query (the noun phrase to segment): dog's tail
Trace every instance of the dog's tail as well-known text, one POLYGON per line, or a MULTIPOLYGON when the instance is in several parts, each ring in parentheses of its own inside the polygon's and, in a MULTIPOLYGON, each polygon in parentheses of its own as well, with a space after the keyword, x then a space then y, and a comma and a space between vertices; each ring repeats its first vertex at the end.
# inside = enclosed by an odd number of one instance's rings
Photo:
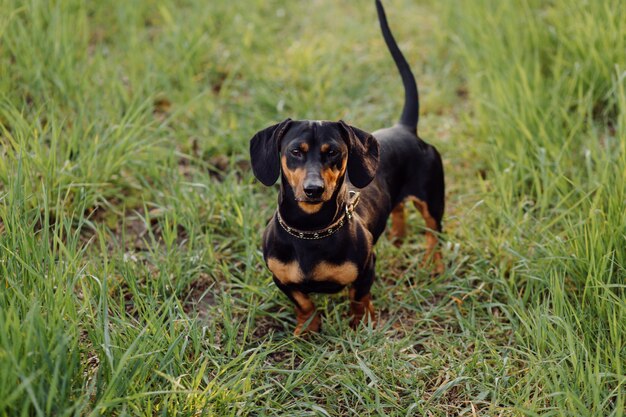
POLYGON ((403 82, 405 93, 405 103, 399 123, 415 131, 417 130, 417 126, 419 115, 419 99, 417 87, 414 76, 405 58, 399 48, 391 32, 388 24, 383 6, 380 0, 376 0, 376 6, 380 25, 383 36, 389 50, 395 62, 403 82))

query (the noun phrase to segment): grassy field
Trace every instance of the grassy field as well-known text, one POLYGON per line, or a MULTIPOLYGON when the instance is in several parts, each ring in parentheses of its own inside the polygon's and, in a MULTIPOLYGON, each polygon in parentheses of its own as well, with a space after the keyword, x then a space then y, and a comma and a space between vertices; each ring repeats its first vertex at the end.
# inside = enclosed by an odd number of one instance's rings
POLYGON ((448 189, 444 239, 445 274, 435 278, 418 266, 424 247, 421 216, 410 211, 411 238, 399 249, 382 238, 378 246, 378 280, 372 292, 382 321, 377 329, 349 330, 347 294, 317 298, 326 318, 321 335, 294 339, 295 318, 290 303, 273 284, 260 253, 260 233, 275 207, 276 191, 255 182, 248 163, 248 141, 256 131, 285 118, 343 119, 368 131, 394 123, 400 115, 403 88, 378 29, 373 1, 149 0, 130 2, 63 0, 0 0, 0 393, 0 416, 190 415, 225 416, 415 416, 625 416, 626 403, 626 1, 386 0, 390 24, 417 77, 421 94, 420 134, 444 155, 448 189))

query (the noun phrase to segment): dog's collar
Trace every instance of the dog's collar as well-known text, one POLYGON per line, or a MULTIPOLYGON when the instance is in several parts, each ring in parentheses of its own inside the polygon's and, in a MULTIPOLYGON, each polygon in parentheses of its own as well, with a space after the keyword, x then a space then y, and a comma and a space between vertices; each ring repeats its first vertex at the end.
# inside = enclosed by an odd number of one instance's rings
POLYGON ((307 240, 313 240, 322 239, 330 236, 336 232, 353 217, 354 210, 359 202, 360 196, 360 192, 354 191, 349 191, 349 198, 344 208, 344 213, 341 217, 326 228, 314 231, 305 231, 294 228, 286 224, 280 214, 279 210, 276 211, 277 220, 280 225, 286 232, 295 237, 307 240))

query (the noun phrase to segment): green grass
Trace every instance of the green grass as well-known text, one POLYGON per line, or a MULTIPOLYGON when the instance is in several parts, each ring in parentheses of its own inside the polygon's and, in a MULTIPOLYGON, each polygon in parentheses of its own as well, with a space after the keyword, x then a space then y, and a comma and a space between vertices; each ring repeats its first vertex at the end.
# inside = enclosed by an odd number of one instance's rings
POLYGON ((349 330, 346 295, 316 298, 325 316, 322 334, 294 339, 295 318, 289 301, 275 288, 260 255, 260 234, 275 206, 276 188, 265 189, 251 175, 247 152, 248 140, 256 131, 284 118, 344 119, 368 131, 391 124, 400 115, 402 86, 378 30, 373 2, 335 2, 148 0, 137 2, 85 2, 77 0, 0 0, 0 403, 0 415, 151 415, 397 415, 625 416, 626 402, 626 33, 625 1, 570 2, 559 0, 386 1, 391 26, 419 81, 422 102, 420 134, 440 149, 446 166, 448 194, 444 251, 448 270, 438 278, 420 269, 423 224, 415 211, 410 213, 412 237, 399 249, 383 239, 378 243, 378 281, 372 290, 382 320, 378 329, 349 330))

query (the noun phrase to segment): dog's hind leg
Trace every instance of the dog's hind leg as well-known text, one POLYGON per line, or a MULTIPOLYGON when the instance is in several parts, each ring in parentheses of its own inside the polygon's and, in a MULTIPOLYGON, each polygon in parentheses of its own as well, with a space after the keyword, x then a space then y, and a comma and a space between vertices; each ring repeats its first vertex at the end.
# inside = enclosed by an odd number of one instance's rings
POLYGON ((425 221, 426 227, 425 235, 426 239, 426 251, 422 265, 422 267, 426 267, 430 263, 434 264, 436 273, 440 274, 444 272, 444 266, 439 246, 439 240, 437 234, 441 232, 442 230, 441 218, 443 213, 439 213, 438 211, 433 211, 427 202, 411 195, 409 198, 420 212, 425 221))
POLYGON ((395 246, 399 246, 401 245, 406 234, 406 217, 404 203, 400 201, 391 212, 391 223, 392 221, 391 229, 389 235, 390 239, 395 246))

